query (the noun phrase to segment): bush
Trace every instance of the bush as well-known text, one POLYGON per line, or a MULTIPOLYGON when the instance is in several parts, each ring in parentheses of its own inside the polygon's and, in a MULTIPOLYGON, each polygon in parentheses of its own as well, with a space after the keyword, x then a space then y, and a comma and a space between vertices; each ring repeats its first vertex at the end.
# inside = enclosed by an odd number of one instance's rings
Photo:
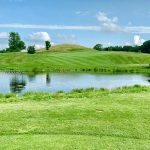
POLYGON ((6 50, 4 49, 2 50, 0 50, 0 53, 6 53, 6 50))
POLYGON ((101 51, 102 49, 103 51, 103 47, 102 44, 96 44, 93 49, 101 51))
POLYGON ((35 47, 36 46, 28 46, 27 51, 29 54, 34 54, 36 52, 35 47))

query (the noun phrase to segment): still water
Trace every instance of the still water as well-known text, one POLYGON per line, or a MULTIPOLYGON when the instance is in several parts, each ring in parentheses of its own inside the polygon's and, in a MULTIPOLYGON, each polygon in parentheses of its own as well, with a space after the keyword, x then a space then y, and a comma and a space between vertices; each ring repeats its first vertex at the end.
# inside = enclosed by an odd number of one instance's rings
POLYGON ((120 74, 106 75, 102 74, 82 73, 58 73, 40 74, 34 75, 36 74, 29 74, 31 75, 24 74, 4 73, 0 73, 0 93, 10 93, 10 92, 22 94, 28 92, 52 92, 63 91, 67 92, 78 88, 88 88, 92 87, 97 88, 105 88, 110 89, 125 86, 131 86, 136 84, 150 86, 150 76, 146 75, 142 75, 130 74, 131 75, 125 74, 120 74))

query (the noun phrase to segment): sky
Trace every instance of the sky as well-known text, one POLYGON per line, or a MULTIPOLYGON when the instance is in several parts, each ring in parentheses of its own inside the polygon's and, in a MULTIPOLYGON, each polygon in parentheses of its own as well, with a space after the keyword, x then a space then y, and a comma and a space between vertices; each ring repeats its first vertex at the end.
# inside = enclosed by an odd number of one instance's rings
POLYGON ((100 43, 104 46, 125 45, 142 45, 145 40, 150 40, 150 0, 127 0, 123 1, 119 0, 0 0, 0 49, 8 47, 8 40, 9 32, 18 32, 27 45, 34 45, 38 48, 44 47, 44 41, 50 40, 53 45, 61 44, 65 43, 72 44, 78 44, 89 47, 93 47, 95 44, 100 43))

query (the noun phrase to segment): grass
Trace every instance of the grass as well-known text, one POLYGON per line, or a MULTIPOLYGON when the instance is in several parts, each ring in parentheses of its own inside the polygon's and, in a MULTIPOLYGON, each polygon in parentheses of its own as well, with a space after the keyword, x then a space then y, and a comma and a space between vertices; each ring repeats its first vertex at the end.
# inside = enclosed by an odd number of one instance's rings
MULTIPOLYGON (((39 149, 70 150, 76 149, 87 150, 121 150, 126 150, 130 149, 135 150, 150 150, 150 120, 149 122, 150 114, 150 87, 133 86, 115 89, 111 91, 104 89, 97 90, 92 88, 86 89, 76 89, 67 94, 61 91, 54 94, 46 93, 26 93, 24 96, 20 97, 14 94, 0 94, 0 149, 8 149, 35 150, 39 149)), ((42 49, 34 55, 30 55, 25 53, 0 53, 0 71, 7 71, 32 72, 51 71, 56 71, 60 72, 69 71, 83 71, 106 72, 146 72, 150 73, 150 55, 138 53, 120 52, 101 52, 97 51, 77 45, 61 45, 52 47, 50 51, 46 51, 42 49)))
POLYGON ((72 44, 61 44, 59 45, 53 46, 48 50, 45 49, 45 48, 37 50, 40 52, 68 52, 77 51, 85 49, 89 49, 83 46, 72 44))
POLYGON ((150 150, 150 120, 149 122, 150 114, 150 87, 145 87, 135 86, 133 87, 120 88, 111 91, 103 89, 99 90, 91 89, 78 89, 66 94, 66 93, 61 92, 53 94, 31 93, 26 93, 23 97, 19 97, 13 94, 0 95, 0 149, 20 149, 24 150, 28 149, 33 150, 39 149, 70 150, 75 149, 88 150, 100 150, 98 149, 107 150, 126 150, 130 149, 135 150, 150 150))
POLYGON ((1 53, 0 56, 0 70, 3 71, 19 71, 23 72, 27 71, 31 72, 52 71, 62 72, 67 71, 84 71, 105 72, 150 72, 149 66, 150 62, 150 55, 146 54, 139 53, 123 52, 101 52, 91 49, 76 45, 62 45, 58 46, 52 47, 51 51, 47 51, 41 50, 37 53, 33 55, 31 55, 24 53, 1 53))

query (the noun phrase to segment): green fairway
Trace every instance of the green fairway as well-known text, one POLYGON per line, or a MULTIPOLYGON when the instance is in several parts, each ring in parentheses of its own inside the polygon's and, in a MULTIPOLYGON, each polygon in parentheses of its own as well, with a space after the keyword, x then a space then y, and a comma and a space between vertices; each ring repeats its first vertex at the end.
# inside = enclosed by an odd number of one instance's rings
POLYGON ((35 72, 42 71, 89 71, 110 72, 143 72, 150 72, 149 66, 150 62, 150 55, 148 54, 137 53, 125 52, 100 52, 95 50, 82 47, 70 46, 67 45, 63 46, 57 46, 53 48, 49 51, 40 50, 39 52, 33 55, 32 55, 25 53, 8 53, 0 54, 0 70, 7 71, 31 71, 35 72))
POLYGON ((31 149, 39 149, 70 150, 75 149, 84 150, 98 150, 102 149, 107 150, 121 149, 126 150, 130 149, 135 150, 150 150, 150 100, 150 87, 132 87, 114 90, 113 91, 88 89, 86 90, 75 90, 72 92, 67 94, 63 93, 49 94, 34 93, 36 94, 29 93, 22 97, 18 97, 14 95, 0 95, 0 149, 31 149))

